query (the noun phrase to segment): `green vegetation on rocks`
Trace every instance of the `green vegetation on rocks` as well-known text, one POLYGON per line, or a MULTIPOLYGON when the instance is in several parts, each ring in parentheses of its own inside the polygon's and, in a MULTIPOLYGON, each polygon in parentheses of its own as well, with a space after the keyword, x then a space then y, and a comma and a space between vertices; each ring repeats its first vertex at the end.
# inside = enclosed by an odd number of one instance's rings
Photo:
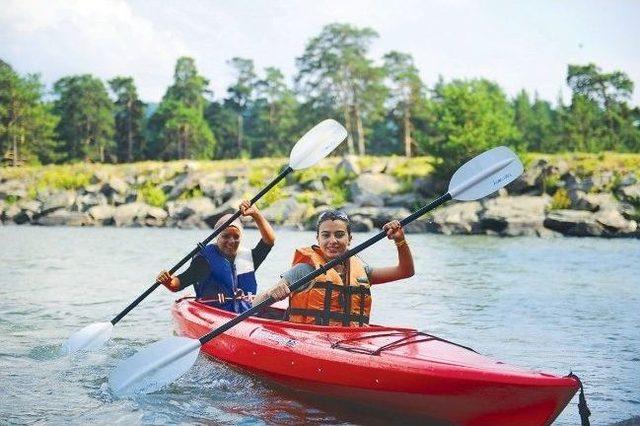
MULTIPOLYGON (((221 213, 234 211, 240 199, 252 197, 278 174, 287 163, 285 157, 253 160, 147 162, 113 165, 80 163, 63 166, 35 166, 16 168, 0 168, 0 220, 5 224, 14 223, 89 225, 209 227, 221 213), (55 220, 47 218, 55 212, 55 220)), ((473 203, 456 203, 441 208, 431 219, 414 223, 410 232, 474 233, 493 233, 501 235, 547 235, 556 233, 613 237, 640 235, 637 231, 640 206, 640 154, 529 154, 524 157, 525 173, 496 198, 473 203)), ((258 205, 275 225, 310 226, 319 212, 328 207, 341 208, 353 218, 355 229, 368 231, 394 218, 400 218, 444 191, 448 180, 438 177, 433 168, 434 157, 347 157, 328 157, 313 167, 291 173, 263 197, 258 205)))

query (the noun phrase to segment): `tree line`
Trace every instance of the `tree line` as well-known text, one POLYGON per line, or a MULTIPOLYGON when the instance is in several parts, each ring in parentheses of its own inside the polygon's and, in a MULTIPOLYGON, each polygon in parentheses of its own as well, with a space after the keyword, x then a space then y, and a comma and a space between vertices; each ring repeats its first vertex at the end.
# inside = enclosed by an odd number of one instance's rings
POLYGON ((553 104, 523 90, 510 99, 497 83, 482 78, 446 81, 441 77, 431 88, 425 85, 411 55, 396 51, 389 52, 377 61, 370 57, 369 48, 378 35, 372 28, 360 28, 347 24, 330 24, 308 41, 303 52, 296 60, 297 72, 291 85, 278 68, 269 67, 259 72, 251 59, 235 57, 228 62, 236 76, 223 98, 214 100, 207 78, 199 73, 193 58, 182 57, 177 60, 172 84, 157 105, 145 104, 139 97, 134 80, 130 77, 119 76, 105 82, 89 74, 64 77, 54 83, 52 93, 47 93, 37 74, 20 75, 0 59, 0 154, 11 163, 62 163, 78 161, 127 162, 146 160, 198 159, 279 156, 286 155, 297 137, 322 119, 332 117, 343 123, 350 133, 343 152, 361 155, 434 155, 445 169, 491 146, 506 144, 519 150, 550 153, 569 151, 596 152, 605 150, 640 152, 640 108, 629 104, 633 90, 633 81, 622 71, 604 72, 594 64, 568 65, 566 81, 571 90, 571 98, 567 103, 561 96, 553 104))

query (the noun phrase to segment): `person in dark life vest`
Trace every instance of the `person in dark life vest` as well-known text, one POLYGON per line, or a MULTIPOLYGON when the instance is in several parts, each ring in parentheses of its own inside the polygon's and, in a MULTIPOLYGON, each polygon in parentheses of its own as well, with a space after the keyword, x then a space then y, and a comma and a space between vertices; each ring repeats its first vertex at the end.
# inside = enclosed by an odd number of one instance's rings
POLYGON ((289 285, 303 277, 329 261, 338 257, 348 250, 352 239, 350 223, 347 215, 340 211, 333 210, 322 213, 318 218, 317 227, 317 245, 297 249, 294 255, 293 267, 283 274, 280 281, 274 286, 256 297, 253 304, 259 303, 270 296, 277 300, 289 297, 288 320, 293 322, 323 325, 363 326, 369 323, 372 299, 369 286, 412 277, 414 273, 413 258, 403 230, 398 221, 390 221, 383 226, 388 238, 395 242, 398 258, 398 264, 390 267, 371 267, 363 263, 357 256, 353 256, 316 278, 307 285, 294 292, 290 292, 289 285))
MULTIPOLYGON (((161 271, 156 280, 173 292, 181 290, 190 285, 194 286, 197 299, 232 312, 241 313, 251 308, 251 302, 256 293, 257 285, 255 275, 255 271, 265 259, 275 242, 275 233, 271 226, 256 206, 251 206, 249 202, 245 200, 239 205, 243 217, 251 217, 255 222, 261 235, 261 239, 253 249, 249 250, 241 245, 243 230, 241 222, 237 219, 218 235, 214 243, 206 246, 193 259, 187 270, 176 276, 172 276, 165 270, 161 271)), ((220 226, 232 216, 228 214, 221 217, 217 222, 214 228, 220 226)))

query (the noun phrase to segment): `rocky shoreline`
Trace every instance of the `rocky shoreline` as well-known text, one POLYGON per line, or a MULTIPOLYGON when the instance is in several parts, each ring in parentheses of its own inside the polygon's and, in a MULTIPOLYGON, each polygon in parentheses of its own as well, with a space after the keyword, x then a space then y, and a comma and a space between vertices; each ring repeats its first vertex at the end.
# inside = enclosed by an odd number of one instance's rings
MULTIPOLYGON (((252 197, 263 182, 250 182, 248 165, 223 169, 203 167, 197 162, 185 162, 179 169, 160 163, 151 172, 138 170, 133 166, 118 174, 96 169, 85 185, 72 189, 41 187, 33 191, 33 179, 0 177, 0 224, 5 225, 84 226, 210 228, 222 214, 235 211, 241 199, 252 197), (146 185, 160 192, 166 201, 154 206, 145 202, 140 190, 146 185)), ((407 231, 412 233, 479 234, 506 236, 546 236, 640 237, 640 183, 633 173, 621 174, 607 171, 581 178, 564 163, 551 164, 542 158, 527 166, 524 175, 491 198, 470 202, 452 202, 409 225, 407 231)), ((322 211, 337 205, 351 217, 354 231, 372 231, 391 219, 405 217, 414 209, 441 194, 446 188, 447 183, 429 174, 406 181, 393 176, 394 160, 383 158, 361 167, 356 157, 330 158, 332 171, 342 176, 341 182, 347 196, 341 203, 330 199, 327 188, 331 176, 326 174, 314 179, 290 177, 282 186, 277 187, 277 195, 264 207, 259 203, 264 214, 275 225, 312 230, 316 216, 322 211)))

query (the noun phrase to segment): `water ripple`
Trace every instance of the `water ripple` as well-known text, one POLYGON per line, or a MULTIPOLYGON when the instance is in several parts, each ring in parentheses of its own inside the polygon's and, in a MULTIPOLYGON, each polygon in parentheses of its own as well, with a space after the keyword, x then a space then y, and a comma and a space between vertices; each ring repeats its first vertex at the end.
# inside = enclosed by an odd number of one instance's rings
MULTIPOLYGON (((176 382, 153 394, 120 399, 112 397, 106 378, 119 361, 174 332, 168 307, 176 296, 161 288, 154 292, 116 326, 111 340, 100 351, 59 357, 58 350, 70 334, 91 323, 110 319, 146 288, 157 272, 179 259, 207 232, 192 230, 0 227, 0 241, 13 241, 0 252, 0 262, 9 266, 0 277, 0 381, 3 393, 0 402, 0 418, 6 423, 87 424, 234 424, 251 425, 276 424, 389 424, 406 420, 358 412, 317 397, 309 398, 201 356, 193 368, 176 382), (31 248, 46 247, 46 253, 31 248), (148 247, 163 247, 155 252, 148 247)), ((465 345, 509 363, 561 374, 574 370, 583 380, 594 423, 638 422, 640 375, 639 286, 629 285, 629 277, 640 277, 640 255, 636 241, 610 240, 461 237, 411 235, 411 243, 416 255, 416 277, 396 284, 375 286, 372 322, 415 327, 465 345)), ((257 275, 263 289, 288 266, 294 243, 313 241, 314 233, 279 231, 282 237, 257 275)), ((387 258, 388 250, 366 250, 361 256, 368 264, 386 266, 396 260, 387 258)), ((575 398, 557 420, 557 425, 574 425, 577 420, 577 402, 575 398)), ((255 243, 259 237, 255 230, 246 230, 246 238, 255 243)), ((368 235, 356 234, 353 243, 364 241, 368 235)))

